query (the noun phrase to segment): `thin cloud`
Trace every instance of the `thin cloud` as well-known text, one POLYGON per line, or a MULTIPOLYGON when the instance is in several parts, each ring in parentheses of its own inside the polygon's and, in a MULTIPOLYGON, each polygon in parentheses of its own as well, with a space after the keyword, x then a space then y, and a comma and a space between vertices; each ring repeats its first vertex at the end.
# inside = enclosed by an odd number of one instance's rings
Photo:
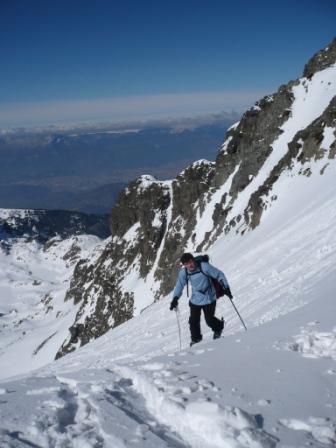
POLYGON ((223 92, 211 92, 179 94, 161 94, 88 100, 72 100, 26 103, 13 103, 0 106, 0 122, 2 126, 24 126, 85 121, 105 120, 116 121, 132 120, 205 113, 234 110, 240 112, 252 105, 255 101, 269 92, 261 91, 225 91, 223 92))

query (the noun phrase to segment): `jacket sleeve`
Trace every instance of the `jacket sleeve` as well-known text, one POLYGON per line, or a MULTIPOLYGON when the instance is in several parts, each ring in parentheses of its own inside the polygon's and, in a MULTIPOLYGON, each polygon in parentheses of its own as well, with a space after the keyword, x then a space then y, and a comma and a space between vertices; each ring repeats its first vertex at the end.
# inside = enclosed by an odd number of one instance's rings
POLYGON ((229 288, 229 284, 226 278, 224 273, 212 265, 208 263, 204 262, 203 261, 201 265, 204 273, 210 276, 215 278, 221 283, 222 283, 225 288, 229 288))
POLYGON ((174 289, 173 296, 174 297, 178 297, 179 299, 182 294, 183 290, 183 289, 187 282, 187 278, 186 273, 184 268, 182 268, 179 273, 177 281, 174 289))

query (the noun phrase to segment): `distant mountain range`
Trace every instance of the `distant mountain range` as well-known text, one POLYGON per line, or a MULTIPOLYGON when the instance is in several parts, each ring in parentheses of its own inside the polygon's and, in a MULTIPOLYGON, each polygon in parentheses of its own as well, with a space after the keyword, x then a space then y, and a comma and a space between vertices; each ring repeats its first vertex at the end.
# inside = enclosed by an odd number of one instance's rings
POLYGON ((13 184, 5 185, 0 185, 0 203, 3 208, 11 208, 15 204, 15 208, 24 209, 64 210, 77 211, 88 213, 104 214, 110 209, 115 202, 121 190, 127 184, 119 182, 116 182, 91 189, 76 191, 70 190, 54 191, 52 186, 26 185, 17 185, 13 184))
POLYGON ((10 245, 20 239, 27 241, 35 241, 41 244, 45 243, 49 240, 56 237, 61 239, 65 239, 77 235, 87 234, 96 236, 99 238, 106 238, 110 236, 110 232, 106 215, 98 215, 67 211, 57 210, 48 210, 6 209, 0 208, 0 248, 10 245))
POLYGON ((104 213, 110 210, 126 183, 144 173, 166 178, 174 177, 185 165, 200 157, 215 158, 224 132, 239 118, 239 114, 233 112, 194 118, 142 123, 130 123, 116 126, 104 124, 59 128, 1 130, 0 135, 0 153, 2 165, 0 184, 0 207, 13 208, 32 208, 76 210, 91 213, 104 213))

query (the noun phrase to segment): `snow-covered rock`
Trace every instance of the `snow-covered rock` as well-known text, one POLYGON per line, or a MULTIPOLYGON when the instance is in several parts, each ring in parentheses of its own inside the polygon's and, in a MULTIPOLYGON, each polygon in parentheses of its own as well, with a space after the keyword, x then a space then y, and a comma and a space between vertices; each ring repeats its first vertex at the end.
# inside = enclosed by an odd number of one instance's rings
POLYGON ((306 196, 313 184, 317 192, 324 187, 326 193, 330 190, 329 178, 335 170, 336 141, 336 69, 336 40, 308 63, 304 77, 280 87, 274 94, 265 96, 243 115, 242 120, 229 129, 215 162, 201 160, 189 166, 172 181, 160 181, 150 176, 143 176, 129 185, 121 195, 110 216, 110 227, 114 237, 106 246, 99 258, 82 265, 75 273, 67 298, 77 302, 78 292, 83 291, 83 300, 70 334, 58 355, 66 353, 102 334, 110 328, 124 322, 167 294, 172 290, 179 265, 179 257, 184 251, 197 252, 212 252, 214 245, 224 234, 238 243, 243 235, 268 223, 279 208, 282 222, 286 221, 288 204, 291 203, 291 213, 297 213, 303 202, 314 199, 314 194, 306 196))

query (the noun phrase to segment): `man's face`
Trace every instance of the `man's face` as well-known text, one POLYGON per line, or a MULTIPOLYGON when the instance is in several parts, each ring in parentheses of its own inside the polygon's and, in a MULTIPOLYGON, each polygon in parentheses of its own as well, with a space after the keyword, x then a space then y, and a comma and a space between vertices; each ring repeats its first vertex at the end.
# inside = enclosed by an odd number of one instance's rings
POLYGON ((184 264, 184 265, 189 271, 193 271, 196 267, 196 262, 193 260, 189 260, 189 261, 184 264))

